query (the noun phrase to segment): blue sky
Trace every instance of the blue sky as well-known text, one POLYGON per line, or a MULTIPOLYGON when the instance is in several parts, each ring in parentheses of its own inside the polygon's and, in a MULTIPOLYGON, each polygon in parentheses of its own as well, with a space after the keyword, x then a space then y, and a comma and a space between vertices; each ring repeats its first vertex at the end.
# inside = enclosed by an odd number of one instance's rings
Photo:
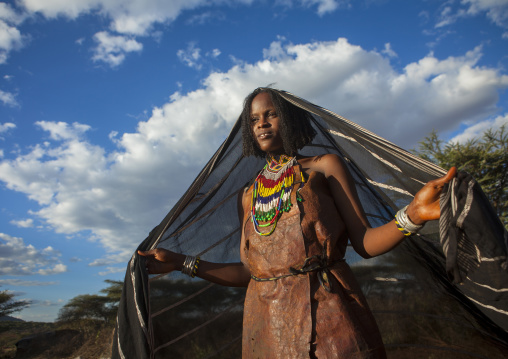
POLYGON ((106 279, 122 279, 127 262, 136 247, 171 208, 228 133, 240 111, 243 98, 256 87, 272 84, 332 110, 409 150, 435 128, 444 140, 463 141, 508 122, 508 0, 291 0, 267 1, 237 0, 196 0, 176 1, 152 0, 22 0, 0 3, 0 289, 11 291, 34 304, 16 315, 24 320, 53 321, 62 305, 76 295, 99 292, 106 279))

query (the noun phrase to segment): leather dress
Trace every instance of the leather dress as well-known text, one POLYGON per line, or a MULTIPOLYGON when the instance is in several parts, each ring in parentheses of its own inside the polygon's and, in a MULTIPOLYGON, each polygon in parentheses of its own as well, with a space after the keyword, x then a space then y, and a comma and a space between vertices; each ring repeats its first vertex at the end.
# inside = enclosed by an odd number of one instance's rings
MULTIPOLYGON (((299 166, 295 166, 296 180, 291 196, 292 209, 282 215, 274 232, 268 236, 261 236, 254 231, 250 218, 249 208, 244 208, 244 223, 246 265, 255 277, 263 279, 285 276, 276 280, 255 281, 251 280, 247 290, 244 308, 242 358, 249 358, 385 358, 386 354, 377 325, 351 269, 344 260, 348 239, 345 225, 336 207, 324 175, 313 171, 306 182, 302 184, 299 166), (311 262, 325 262, 325 269, 289 276, 290 268, 301 269, 306 258, 312 258, 311 262), (301 196, 303 201, 297 201, 297 191, 301 196), (329 281, 321 284, 320 277, 329 281), (328 285, 331 291, 325 290, 328 285)), ((245 193, 250 198, 252 186, 245 193)))

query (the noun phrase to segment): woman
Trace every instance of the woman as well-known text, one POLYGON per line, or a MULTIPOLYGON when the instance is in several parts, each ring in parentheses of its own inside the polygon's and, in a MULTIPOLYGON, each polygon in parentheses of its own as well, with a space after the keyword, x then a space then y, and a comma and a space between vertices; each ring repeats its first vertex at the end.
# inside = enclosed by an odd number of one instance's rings
POLYGON ((254 155, 267 157, 267 164, 251 185, 239 195, 238 210, 242 228, 240 249, 241 263, 228 264, 212 263, 162 249, 138 253, 147 258, 146 267, 150 274, 170 272, 176 270, 226 286, 248 286, 244 309, 243 358, 382 358, 386 356, 377 326, 350 268, 343 260, 348 239, 357 253, 366 258, 380 255, 394 248, 407 235, 414 233, 427 221, 439 218, 439 197, 442 187, 456 175, 453 167, 445 176, 428 183, 418 192, 409 206, 398 212, 397 219, 377 228, 370 227, 358 198, 352 178, 340 157, 330 154, 307 158, 297 154, 297 150, 311 142, 315 134, 306 112, 282 99, 278 93, 269 89, 258 89, 246 98, 242 116, 243 146, 244 156, 254 155))

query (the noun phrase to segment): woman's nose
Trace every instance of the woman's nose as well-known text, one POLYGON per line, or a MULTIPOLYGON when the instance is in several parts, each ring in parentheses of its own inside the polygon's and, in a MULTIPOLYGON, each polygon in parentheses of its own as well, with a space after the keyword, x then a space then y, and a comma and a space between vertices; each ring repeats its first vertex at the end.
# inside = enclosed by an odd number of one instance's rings
POLYGON ((265 127, 269 125, 269 123, 265 117, 263 116, 264 117, 260 117, 258 122, 258 126, 261 127, 265 127))

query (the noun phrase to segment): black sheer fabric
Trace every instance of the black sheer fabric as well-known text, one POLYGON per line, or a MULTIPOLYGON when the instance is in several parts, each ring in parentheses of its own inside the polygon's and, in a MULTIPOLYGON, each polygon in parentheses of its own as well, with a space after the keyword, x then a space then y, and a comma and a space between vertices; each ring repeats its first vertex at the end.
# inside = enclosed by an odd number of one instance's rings
MULTIPOLYGON (((390 253, 365 261, 349 247, 345 258, 355 273, 377 321, 389 358, 446 358, 450 357, 497 358, 505 357, 508 347, 508 310, 506 298, 508 289, 506 240, 493 239, 490 244, 495 247, 496 257, 482 256, 489 263, 487 274, 482 267, 476 269, 475 280, 464 278, 468 292, 463 291, 464 284, 456 284, 448 278, 445 257, 440 244, 438 223, 428 223, 419 235, 408 238, 390 253), (486 290, 489 294, 487 303, 484 299, 486 290)), ((113 358, 241 358, 242 316, 244 289, 223 287, 176 273, 160 276, 147 276, 143 257, 134 254, 128 265, 113 345, 113 358)), ((237 210, 238 195, 263 166, 264 159, 242 157, 240 120, 236 122, 229 136, 201 172, 184 195, 164 219, 137 248, 143 251, 159 247, 191 255, 198 255, 204 260, 216 262, 239 262, 240 231, 237 210)), ((312 143, 300 151, 301 155, 337 154, 344 159, 354 179, 360 199, 371 225, 378 226, 390 221, 397 210, 410 202, 414 194, 428 181, 444 174, 444 170, 415 156, 336 114, 283 91, 278 91, 285 99, 311 113, 318 134, 312 143)), ((508 238, 503 228, 500 237, 508 238)))

